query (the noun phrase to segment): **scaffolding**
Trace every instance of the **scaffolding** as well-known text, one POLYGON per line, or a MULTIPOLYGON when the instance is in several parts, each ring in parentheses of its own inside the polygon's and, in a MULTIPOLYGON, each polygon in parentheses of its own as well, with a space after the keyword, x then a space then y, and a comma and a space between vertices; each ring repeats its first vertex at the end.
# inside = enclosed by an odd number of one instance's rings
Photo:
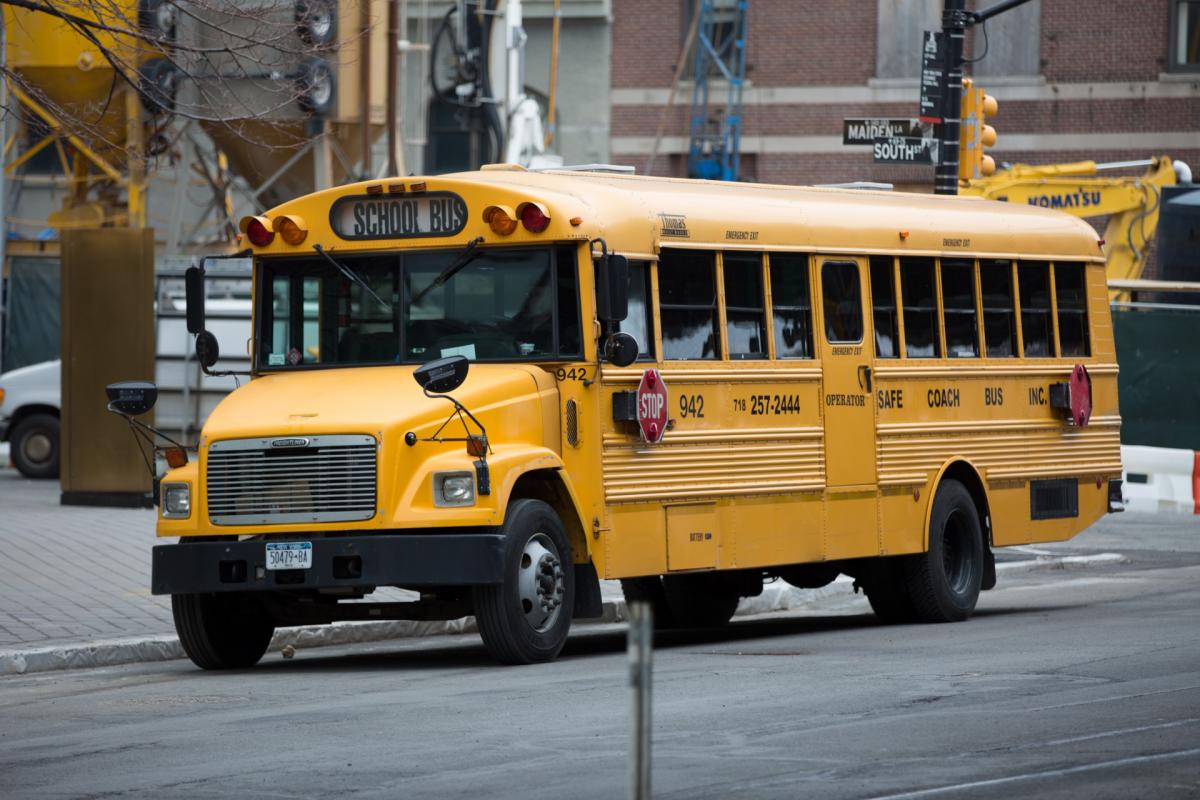
POLYGON ((689 177, 715 180, 736 181, 740 174, 740 139, 742 123, 742 101, 746 62, 745 53, 747 0, 699 0, 699 16, 693 60, 693 89, 690 120, 690 136, 687 165, 689 177), (724 107, 713 107, 710 80, 720 77, 727 84, 724 107))

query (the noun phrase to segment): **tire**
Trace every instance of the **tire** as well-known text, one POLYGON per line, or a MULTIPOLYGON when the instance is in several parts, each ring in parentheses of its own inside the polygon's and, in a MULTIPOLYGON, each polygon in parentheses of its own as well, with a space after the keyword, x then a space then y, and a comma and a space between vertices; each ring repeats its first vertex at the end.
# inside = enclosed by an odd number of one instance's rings
POLYGON ((653 626, 655 630, 666 630, 677 627, 666 596, 661 578, 657 576, 621 579, 621 586, 627 606, 636 602, 648 603, 651 607, 653 616, 653 626))
POLYGON ((574 573, 569 546, 561 520, 548 504, 538 500, 522 499, 510 503, 504 526, 504 578, 502 583, 477 586, 472 591, 475 613, 481 637, 490 654, 502 664, 526 664, 553 660, 562 650, 569 632, 574 601, 574 573))
POLYGON ((918 617, 907 588, 902 561, 894 558, 880 560, 870 574, 862 583, 865 593, 873 611, 881 623, 888 624, 901 624, 915 622, 918 617))
POLYGON ((301 64, 297 87, 298 96, 297 100, 302 110, 316 116, 326 116, 332 111, 336 96, 336 78, 328 61, 320 58, 309 58, 301 64))
POLYGON ((703 573, 689 575, 666 575, 662 580, 668 606, 675 626, 685 628, 711 628, 724 626, 730 621, 741 597, 716 575, 703 573))
POLYGON ((297 33, 303 42, 310 46, 319 48, 332 44, 336 38, 338 17, 336 1, 332 0, 300 0, 295 7, 294 17, 297 33))
POLYGON ((929 546, 925 553, 906 559, 904 568, 908 591, 917 619, 926 622, 953 622, 966 620, 974 610, 981 588, 985 560, 982 530, 975 505, 967 489, 956 480, 944 480, 938 488, 934 500, 929 526, 929 546))
POLYGON ((189 658, 202 669, 213 670, 247 668, 257 663, 266 651, 274 632, 274 623, 265 613, 255 598, 237 593, 185 594, 172 595, 172 607, 176 630, 180 641, 189 658))
POLYGON ((60 423, 58 418, 51 414, 37 413, 23 418, 14 428, 10 436, 10 447, 12 459, 19 472, 27 478, 40 479, 53 479, 59 477, 60 450, 60 423))

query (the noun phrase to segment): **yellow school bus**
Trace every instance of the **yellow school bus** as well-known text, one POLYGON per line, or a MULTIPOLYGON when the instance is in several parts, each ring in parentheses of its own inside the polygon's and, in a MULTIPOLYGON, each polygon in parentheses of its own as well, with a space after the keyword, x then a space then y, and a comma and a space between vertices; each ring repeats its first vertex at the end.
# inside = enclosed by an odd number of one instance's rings
MULTIPOLYGON (((1091 227, 1062 213, 977 200, 869 191, 689 181, 585 171, 532 172, 506 165, 469 173, 365 182, 308 195, 241 222, 254 262, 253 377, 221 402, 201 431, 196 458, 161 477, 158 536, 179 539, 153 548, 153 592, 171 595, 179 637, 191 658, 205 669, 250 666, 262 656, 275 627, 356 619, 444 619, 475 615, 486 648, 502 663, 552 660, 562 649, 572 619, 600 614, 599 579, 621 579, 627 598, 651 602, 660 626, 720 626, 770 578, 812 588, 850 574, 883 622, 963 621, 995 581, 994 547, 1069 539, 1113 508, 1120 472, 1117 373, 1102 251, 1091 227), (381 586, 415 590, 412 601, 370 602, 381 586)), ((189 278, 189 323, 206 366, 216 359, 203 328, 202 275, 189 278)))

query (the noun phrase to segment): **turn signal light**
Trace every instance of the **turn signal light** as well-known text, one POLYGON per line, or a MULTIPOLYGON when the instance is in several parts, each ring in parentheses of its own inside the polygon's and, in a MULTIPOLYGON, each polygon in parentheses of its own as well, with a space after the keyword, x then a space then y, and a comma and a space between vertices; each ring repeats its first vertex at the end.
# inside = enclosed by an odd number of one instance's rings
POLYGON ((248 216, 242 218, 239 223, 239 230, 246 235, 251 244, 257 247, 265 247, 273 241, 275 235, 271 228, 271 223, 268 218, 257 216, 248 216))
POLYGON ((285 243, 294 246, 303 243, 307 235, 307 226, 303 218, 295 215, 280 215, 273 220, 274 231, 279 234, 285 243))
POLYGON ((525 202, 518 207, 518 214, 523 226, 532 233, 541 233, 547 228, 550 222, 550 217, 547 209, 540 204, 532 202, 525 202))
POLYGON ((517 226, 517 220, 510 207, 498 206, 488 206, 484 213, 484 219, 494 233, 504 236, 512 234, 517 226))
POLYGON ((185 466, 188 462, 186 451, 181 447, 169 447, 164 450, 164 457, 170 467, 176 469, 185 466))

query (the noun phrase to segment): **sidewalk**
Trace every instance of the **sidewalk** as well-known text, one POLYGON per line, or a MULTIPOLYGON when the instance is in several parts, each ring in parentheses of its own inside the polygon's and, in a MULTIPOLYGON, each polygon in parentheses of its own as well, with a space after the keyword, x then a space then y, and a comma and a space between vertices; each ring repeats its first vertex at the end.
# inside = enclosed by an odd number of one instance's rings
MULTIPOLYGON (((60 506, 58 481, 28 481, 8 466, 0 466, 0 587, 0 675, 184 657, 174 631, 169 598, 150 595, 151 547, 158 542, 154 536, 155 510, 60 506)), ((306 647, 474 630, 473 618, 443 622, 362 622, 278 630, 271 649, 278 650, 288 644, 306 647)), ((761 596, 743 599, 738 615, 794 610, 817 610, 825 614, 868 614, 866 597, 852 592, 852 582, 844 576, 825 588, 801 591, 779 580, 766 585, 761 596)), ((1075 557, 1036 548, 1015 548, 997 553, 1001 573, 1081 567, 1122 562, 1124 557, 1110 552, 1075 557)), ((626 617, 619 581, 601 581, 605 613, 602 622, 617 622, 626 617)), ((371 600, 408 600, 413 593, 385 587, 371 596, 371 600)))

